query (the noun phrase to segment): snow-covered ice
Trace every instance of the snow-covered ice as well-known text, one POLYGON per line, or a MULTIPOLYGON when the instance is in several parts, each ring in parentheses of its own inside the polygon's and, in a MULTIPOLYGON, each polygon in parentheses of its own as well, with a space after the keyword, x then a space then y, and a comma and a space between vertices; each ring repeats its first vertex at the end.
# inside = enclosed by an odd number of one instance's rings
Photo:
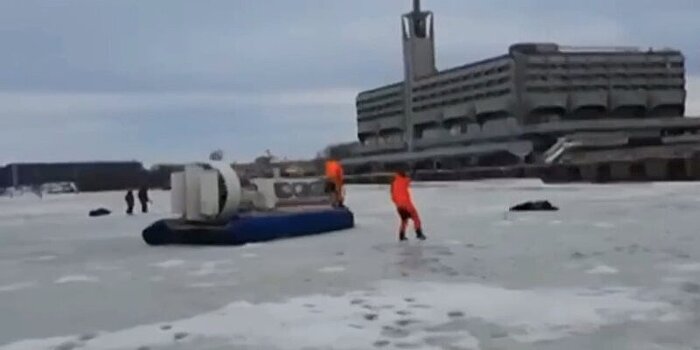
POLYGON ((53 283, 60 284, 70 283, 91 282, 98 282, 99 278, 94 276, 82 275, 68 275, 59 278, 53 283))
POLYGON ((680 272, 700 272, 700 263, 689 263, 685 264, 679 264, 674 266, 675 270, 679 271, 680 272))
MULTIPOLYGON (((280 303, 251 304, 246 302, 235 302, 218 310, 167 323, 171 329, 185 331, 189 337, 226 339, 240 345, 255 346, 267 348, 321 348, 333 344, 336 349, 359 349, 371 347, 366 336, 422 346, 432 337, 436 345, 450 347, 469 338, 469 348, 478 348, 478 339, 470 333, 468 323, 474 319, 498 325, 500 331, 523 343, 531 343, 593 332, 607 325, 617 323, 617 318, 645 321, 666 317, 677 317, 671 305, 661 302, 647 302, 634 299, 635 290, 621 290, 591 296, 576 290, 513 290, 476 284, 460 284, 405 282, 380 283, 379 292, 369 297, 355 291, 341 296, 314 295, 296 298, 280 303), (552 308, 552 301, 568 307, 557 309, 552 308), (405 315, 396 313, 403 310, 405 315)), ((155 323, 102 334, 84 344, 93 349, 132 349, 141 346, 156 346, 171 343, 172 332, 163 332, 160 324, 155 323)), ((6 347, 13 350, 36 349, 77 340, 73 336, 60 339, 45 339, 22 342, 6 347)))
POLYGON ((430 240, 396 243, 397 219, 384 186, 351 186, 347 189, 349 204, 356 214, 357 228, 346 232, 240 247, 149 247, 141 241, 140 231, 153 220, 169 215, 167 192, 152 193, 156 204, 152 213, 130 217, 122 213, 122 193, 109 193, 10 198, 0 198, 0 350, 85 349, 303 349, 700 349, 697 326, 700 319, 700 248, 697 215, 700 210, 700 183, 546 186, 534 181, 499 180, 468 183, 416 184, 413 191, 430 240), (513 203, 546 198, 562 210, 555 213, 506 213, 513 203), (113 215, 94 220, 86 215, 94 207, 112 208, 113 215))
POLYGON ((592 274, 616 274, 619 272, 616 268, 605 265, 599 265, 597 266, 592 268, 586 271, 587 273, 592 274))
POLYGON ((230 260, 221 260, 217 261, 207 261, 200 264, 199 268, 189 273, 195 276, 204 276, 222 274, 230 274, 236 271, 235 269, 230 266, 234 263, 230 260))
POLYGON ((3 292, 10 292, 17 291, 23 289, 30 288, 36 286, 36 282, 20 282, 16 283, 13 283, 5 285, 0 285, 0 293, 3 292))
POLYGON ((154 266, 166 269, 181 266, 185 264, 185 262, 186 261, 174 259, 176 260, 168 260, 160 262, 159 262, 152 265, 154 266))
POLYGON ((338 273, 343 272, 347 269, 345 267, 341 266, 327 266, 319 269, 318 270, 319 272, 324 273, 338 273))

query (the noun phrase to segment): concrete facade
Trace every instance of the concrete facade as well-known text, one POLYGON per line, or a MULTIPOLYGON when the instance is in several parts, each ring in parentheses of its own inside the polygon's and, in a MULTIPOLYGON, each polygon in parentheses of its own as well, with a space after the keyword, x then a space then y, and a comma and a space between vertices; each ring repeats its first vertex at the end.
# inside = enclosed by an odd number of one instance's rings
POLYGON ((686 95, 684 58, 681 52, 669 49, 657 50, 642 50, 631 48, 573 48, 550 44, 515 44, 503 55, 441 71, 435 68, 433 13, 421 11, 419 0, 414 0, 414 10, 402 17, 405 77, 404 81, 360 93, 356 100, 358 135, 364 155, 405 151, 409 152, 478 140, 521 136, 524 128, 536 128, 543 124, 554 129, 559 125, 625 119, 660 119, 683 116, 686 95))

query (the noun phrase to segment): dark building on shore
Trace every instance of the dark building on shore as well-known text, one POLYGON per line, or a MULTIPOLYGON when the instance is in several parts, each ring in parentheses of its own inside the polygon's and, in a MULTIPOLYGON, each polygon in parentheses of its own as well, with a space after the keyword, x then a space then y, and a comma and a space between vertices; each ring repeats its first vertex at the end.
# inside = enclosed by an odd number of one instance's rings
POLYGON ((7 187, 34 186, 54 182, 74 182, 80 191, 97 191, 120 190, 130 188, 136 188, 149 181, 149 174, 140 162, 87 162, 65 163, 22 163, 8 164, 0 169, 0 187, 7 187))

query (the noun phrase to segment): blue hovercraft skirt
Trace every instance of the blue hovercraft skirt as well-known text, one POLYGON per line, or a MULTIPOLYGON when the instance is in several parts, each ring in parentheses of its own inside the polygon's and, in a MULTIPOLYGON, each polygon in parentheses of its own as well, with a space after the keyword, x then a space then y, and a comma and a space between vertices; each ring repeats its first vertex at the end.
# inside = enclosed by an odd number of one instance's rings
POLYGON ((217 226, 187 223, 181 220, 159 220, 145 229, 142 234, 144 241, 150 245, 166 245, 170 244, 191 245, 241 245, 249 243, 262 242, 279 239, 319 234, 348 229, 354 227, 354 215, 347 209, 318 209, 290 212, 254 213, 241 215, 233 219, 226 224, 217 226))

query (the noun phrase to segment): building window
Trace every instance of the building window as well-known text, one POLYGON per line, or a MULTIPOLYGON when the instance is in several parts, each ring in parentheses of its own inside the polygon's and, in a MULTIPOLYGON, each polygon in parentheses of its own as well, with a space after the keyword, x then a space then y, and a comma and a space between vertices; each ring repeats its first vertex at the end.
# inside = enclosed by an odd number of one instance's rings
POLYGON ((533 81, 547 81, 547 76, 545 75, 529 75, 528 78, 528 80, 533 81))

